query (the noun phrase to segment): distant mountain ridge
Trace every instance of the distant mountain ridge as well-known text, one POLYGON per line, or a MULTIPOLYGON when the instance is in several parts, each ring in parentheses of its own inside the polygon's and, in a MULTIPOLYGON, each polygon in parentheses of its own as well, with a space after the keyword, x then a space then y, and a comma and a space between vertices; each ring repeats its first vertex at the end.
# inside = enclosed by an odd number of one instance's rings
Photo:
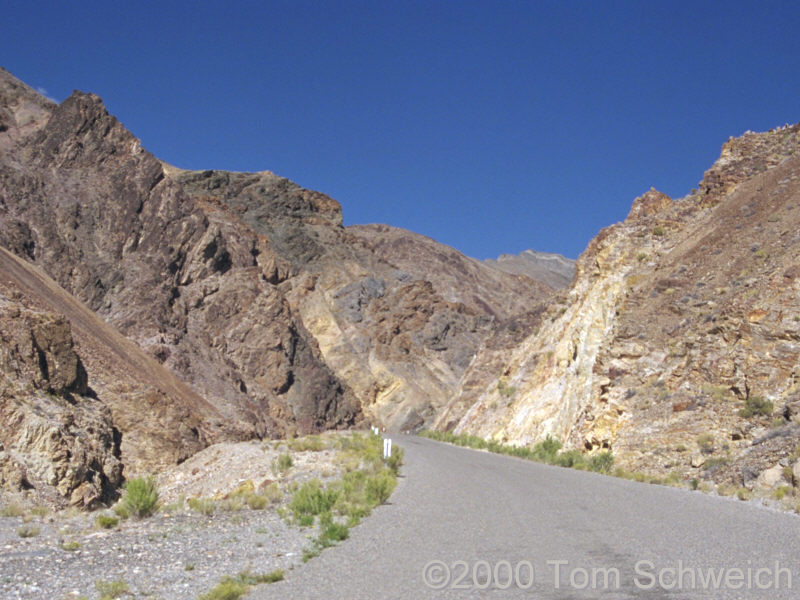
POLYGON ((567 258, 559 254, 540 252, 529 249, 517 255, 503 254, 496 259, 485 259, 484 263, 502 271, 519 275, 526 275, 531 278, 543 282, 556 289, 562 289, 567 287, 571 284, 575 271, 575 260, 567 258))

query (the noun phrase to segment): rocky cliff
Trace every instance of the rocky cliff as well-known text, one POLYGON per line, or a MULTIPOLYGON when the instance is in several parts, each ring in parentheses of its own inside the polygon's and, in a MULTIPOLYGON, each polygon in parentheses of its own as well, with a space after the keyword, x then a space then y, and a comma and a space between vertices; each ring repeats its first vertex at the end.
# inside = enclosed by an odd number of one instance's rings
MULTIPOLYGON (((705 477, 718 483, 751 486, 763 484, 765 471, 780 472, 800 440, 798 420, 800 340, 800 160, 800 125, 730 139, 696 191, 676 202, 653 189, 636 200, 626 220, 602 231, 579 258, 574 282, 563 299, 546 310, 541 326, 504 357, 502 368, 474 397, 474 401, 442 416, 438 426, 519 444, 530 444, 550 434, 579 449, 612 448, 620 465, 630 469, 681 478, 705 477)), ((766 478, 773 487, 788 482, 780 476, 766 478)))
MULTIPOLYGON (((96 95, 76 92, 57 106, 0 69, 0 245, 14 255, 3 258, 17 289, 27 288, 20 310, 28 308, 71 327, 77 360, 86 365, 90 392, 85 403, 66 405, 98 409, 117 442, 110 451, 127 472, 158 468, 157 454, 163 463, 180 461, 213 438, 274 437, 348 426, 367 420, 399 429, 430 424, 458 387, 476 354, 508 322, 541 309, 554 290, 533 278, 494 270, 422 236, 396 229, 344 228, 338 202, 273 174, 180 170, 158 160, 109 113, 96 95), (110 368, 101 361, 119 355, 98 342, 99 323, 89 323, 88 313, 103 323, 102 344, 134 347, 135 376, 113 386, 109 372, 124 371, 124 359, 110 368), (160 418, 165 429, 190 433, 171 437, 155 425, 160 418), (145 405, 153 419, 133 415, 145 405)), ((14 380, 24 387, 27 375, 17 373, 14 380)), ((114 488, 117 475, 102 486, 114 488)))

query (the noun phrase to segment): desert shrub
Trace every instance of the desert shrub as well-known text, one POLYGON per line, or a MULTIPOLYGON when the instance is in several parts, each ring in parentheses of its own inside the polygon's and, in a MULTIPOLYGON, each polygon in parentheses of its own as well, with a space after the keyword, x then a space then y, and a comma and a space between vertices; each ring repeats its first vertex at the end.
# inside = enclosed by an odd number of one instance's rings
POLYGON ((749 418, 753 416, 767 416, 771 415, 774 409, 773 403, 771 401, 755 396, 746 398, 745 402, 745 406, 739 411, 739 415, 744 418, 749 418))
POLYGON ((548 435, 544 440, 536 444, 533 449, 533 458, 542 462, 550 463, 554 463, 557 455, 562 446, 561 442, 548 435))
POLYGON ((714 448, 714 438, 712 434, 706 432, 699 435, 696 441, 698 446, 701 451, 705 453, 709 453, 713 452, 714 448))
POLYGON ((0 516, 5 517, 19 517, 24 516, 25 512, 24 508, 20 505, 15 503, 11 503, 3 507, 0 511, 0 516))
POLYGON ((72 540, 70 541, 64 541, 59 544, 60 548, 65 551, 76 551, 81 548, 81 544, 76 541, 72 540))
POLYGON ((502 379, 499 379, 497 385, 497 390, 503 397, 510 398, 514 396, 516 392, 516 388, 510 385, 502 379))
POLYGON ((582 453, 577 450, 571 450, 565 452, 559 453, 554 460, 555 465, 569 468, 586 468, 586 461, 582 453))
POLYGON ((289 453, 283 453, 274 460, 272 464, 272 470, 275 475, 278 475, 286 472, 294 465, 294 461, 292 457, 289 453))
POLYGON ((382 471, 370 476, 366 479, 365 486, 365 490, 367 498, 372 504, 379 505, 385 503, 391 495, 396 485, 396 478, 387 470, 382 471))
POLYGON ((782 500, 792 489, 788 486, 780 486, 774 491, 773 495, 776 500, 782 500))
POLYGON ((130 518, 130 512, 123 502, 120 501, 112 507, 113 512, 120 518, 124 520, 130 518))
POLYGON ((323 439, 317 435, 313 435, 305 437, 297 438, 288 441, 288 444, 291 449, 298 452, 310 451, 317 452, 324 450, 326 445, 323 439))
POLYGON ((110 516, 101 514, 95 518, 95 522, 98 527, 105 529, 112 529, 116 527, 119 523, 119 519, 115 517, 110 516))
POLYGON ((614 457, 611 451, 607 451, 596 454, 589 459, 589 468, 593 471, 606 474, 610 473, 614 463, 614 457))
POLYGON ((392 472, 395 475, 399 474, 400 467, 404 464, 404 450, 402 447, 394 446, 392 449, 392 455, 387 459, 386 463, 388 467, 392 472))
POLYGON ((317 478, 302 485, 294 494, 290 502, 289 507, 292 511, 297 519, 304 515, 309 516, 314 516, 331 510, 338 497, 338 491, 333 489, 323 489, 321 482, 317 478))
POLYGON ((157 510, 158 506, 159 495, 156 482, 154 478, 151 476, 135 478, 128 481, 125 486, 125 494, 122 499, 122 503, 131 515, 140 518, 150 517, 157 510))
POLYGON ((200 596, 198 600, 238 600, 244 596, 248 591, 248 585, 231 577, 225 577, 217 585, 208 592, 200 596))
POLYGON ((20 538, 29 538, 38 536, 41 532, 40 528, 32 526, 26 525, 21 526, 23 527, 18 528, 17 533, 20 538))
POLYGON ((115 600, 128 593, 129 589, 128 584, 121 580, 117 580, 113 581, 96 581, 95 588, 100 596, 100 600, 115 600))
POLYGON ((328 547, 348 538, 349 534, 349 528, 345 525, 334 521, 331 513, 325 513, 320 517, 321 525, 321 532, 318 539, 319 544, 324 547, 328 547))
POLYGON ((268 498, 262 495, 253 494, 248 496, 246 500, 248 507, 252 510, 263 510, 270 502, 268 498))
POLYGON ((189 498, 187 502, 190 509, 203 515, 208 516, 212 515, 216 510, 217 506, 214 500, 207 498, 189 498))

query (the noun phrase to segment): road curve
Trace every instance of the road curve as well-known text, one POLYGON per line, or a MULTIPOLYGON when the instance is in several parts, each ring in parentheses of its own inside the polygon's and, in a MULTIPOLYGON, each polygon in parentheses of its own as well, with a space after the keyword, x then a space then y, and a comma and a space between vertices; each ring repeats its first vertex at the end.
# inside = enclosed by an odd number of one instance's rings
POLYGON ((643 484, 450 446, 421 438, 396 436, 394 440, 407 450, 403 476, 389 504, 378 508, 367 520, 352 530, 350 539, 288 574, 284 582, 255 588, 247 599, 466 599, 470 598, 603 599, 787 599, 800 597, 800 518, 738 501, 670 488, 643 484), (425 566, 430 564, 427 582, 423 579, 425 566))

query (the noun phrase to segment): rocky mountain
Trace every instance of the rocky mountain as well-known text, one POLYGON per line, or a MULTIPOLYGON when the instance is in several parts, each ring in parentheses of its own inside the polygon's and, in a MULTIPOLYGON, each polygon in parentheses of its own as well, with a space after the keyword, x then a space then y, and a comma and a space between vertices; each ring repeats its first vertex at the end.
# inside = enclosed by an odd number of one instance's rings
POLYGON ((531 278, 545 283, 555 289, 562 289, 568 287, 572 282, 575 271, 575 261, 558 254, 539 252, 532 250, 526 250, 517 255, 504 254, 496 259, 487 259, 482 262, 488 265, 505 272, 520 275, 526 275, 531 278))
POLYGON ((620 466, 637 471, 682 479, 705 478, 718 484, 772 488, 787 483, 785 471, 800 438, 800 125, 759 133, 749 132, 724 144, 720 159, 707 171, 697 190, 676 201, 652 189, 636 200, 626 220, 601 231, 578 259, 576 276, 566 295, 543 312, 542 324, 502 357, 502 366, 464 401, 458 394, 439 418, 438 427, 527 446, 551 434, 571 447, 589 450, 612 449, 620 466))
POLYGON ((273 174, 178 170, 158 160, 108 112, 96 95, 76 92, 57 106, 0 69, 0 243, 10 288, 0 290, 11 314, 25 314, 26 326, 7 320, 8 336, 25 340, 23 350, 7 359, 9 400, 19 422, 30 421, 40 406, 49 411, 48 426, 59 432, 62 415, 86 413, 79 431, 89 431, 89 414, 98 416, 96 454, 74 452, 81 435, 59 441, 59 447, 76 461, 76 475, 62 485, 63 477, 42 476, 30 445, 4 429, 4 448, 14 448, 14 469, 23 474, 17 487, 45 488, 69 499, 84 482, 103 480, 95 496, 106 497, 124 474, 158 468, 152 450, 165 462, 178 462, 213 439, 288 436, 369 421, 400 429, 430 424, 460 384, 475 355, 508 322, 540 311, 552 293, 550 286, 525 276, 502 273, 410 232, 343 227, 339 203, 273 174), (87 373, 65 387, 47 383, 54 370, 34 368, 39 352, 34 332, 39 321, 58 324, 52 334, 67 357, 87 373), (383 236, 408 254, 388 256, 383 236), (28 367, 14 370, 24 354, 28 367))

